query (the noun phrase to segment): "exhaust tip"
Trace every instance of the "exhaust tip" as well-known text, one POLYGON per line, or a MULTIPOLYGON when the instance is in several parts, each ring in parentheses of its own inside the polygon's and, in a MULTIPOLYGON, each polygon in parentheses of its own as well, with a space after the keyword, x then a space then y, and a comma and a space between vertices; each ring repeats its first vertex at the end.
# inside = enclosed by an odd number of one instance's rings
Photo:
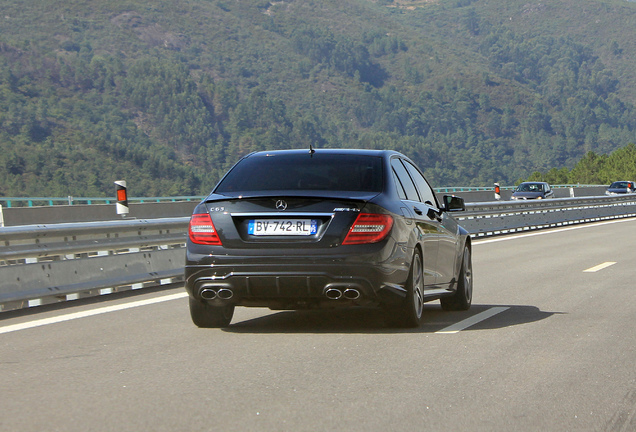
POLYGON ((228 300, 232 298, 233 296, 233 291, 229 289, 221 288, 223 289, 219 289, 217 293, 218 298, 225 300, 228 300))
POLYGON ((355 300, 359 298, 360 298, 361 294, 357 289, 353 289, 349 288, 344 291, 343 294, 344 297, 350 300, 355 300))
POLYGON ((341 298, 342 296, 342 292, 338 289, 334 288, 330 288, 325 291, 325 296, 330 299, 333 300, 337 300, 341 298))
POLYGON ((206 300, 212 300, 216 298, 218 294, 215 290, 207 288, 204 289, 200 291, 200 297, 206 300))

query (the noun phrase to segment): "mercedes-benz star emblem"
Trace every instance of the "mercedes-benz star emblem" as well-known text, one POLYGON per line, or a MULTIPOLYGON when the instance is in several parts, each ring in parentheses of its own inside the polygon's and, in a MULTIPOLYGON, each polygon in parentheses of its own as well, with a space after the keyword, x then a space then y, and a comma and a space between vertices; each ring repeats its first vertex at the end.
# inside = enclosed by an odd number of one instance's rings
POLYGON ((279 210, 286 210, 287 207, 287 203, 283 200, 278 200, 276 203, 276 209, 279 210))

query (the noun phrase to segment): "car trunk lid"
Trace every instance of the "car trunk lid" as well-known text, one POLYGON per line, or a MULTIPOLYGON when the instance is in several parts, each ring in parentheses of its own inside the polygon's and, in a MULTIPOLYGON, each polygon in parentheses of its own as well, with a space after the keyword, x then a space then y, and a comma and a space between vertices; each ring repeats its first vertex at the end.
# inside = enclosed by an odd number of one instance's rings
POLYGON ((265 246, 275 248, 295 247, 318 248, 329 248, 340 244, 358 215, 370 197, 354 198, 315 196, 272 195, 258 194, 255 196, 226 197, 218 195, 207 199, 205 205, 221 240, 224 248, 257 248, 265 246))

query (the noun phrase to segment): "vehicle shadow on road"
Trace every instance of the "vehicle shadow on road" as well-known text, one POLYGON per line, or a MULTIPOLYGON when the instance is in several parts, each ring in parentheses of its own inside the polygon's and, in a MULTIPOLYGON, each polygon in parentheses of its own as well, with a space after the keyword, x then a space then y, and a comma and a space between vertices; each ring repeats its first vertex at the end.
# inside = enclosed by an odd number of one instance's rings
POLYGON ((438 304, 433 303, 425 306, 423 324, 418 328, 395 328, 387 326, 384 319, 384 313, 381 309, 359 308, 324 310, 309 310, 273 312, 268 315, 252 319, 237 322, 224 329, 225 332, 236 333, 393 333, 434 333, 493 308, 509 308, 504 311, 464 329, 463 331, 470 331, 490 329, 498 329, 540 321, 563 312, 545 312, 534 306, 520 305, 473 305, 469 311, 455 312, 447 312, 442 310, 438 304))

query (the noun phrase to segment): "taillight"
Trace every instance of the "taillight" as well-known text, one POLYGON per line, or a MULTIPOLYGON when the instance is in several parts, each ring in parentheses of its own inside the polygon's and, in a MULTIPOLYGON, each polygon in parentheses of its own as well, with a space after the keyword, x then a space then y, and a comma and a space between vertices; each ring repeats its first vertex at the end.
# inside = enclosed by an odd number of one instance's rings
POLYGON ((210 216, 210 215, 206 213, 204 214, 193 214, 190 220, 189 227, 189 238, 193 243, 211 245, 222 245, 221 241, 216 231, 210 216))
POLYGON ((374 214, 363 213, 359 214, 349 231, 343 243, 345 245, 375 243, 384 239, 390 231, 393 223, 393 219, 390 215, 382 214, 374 214))

